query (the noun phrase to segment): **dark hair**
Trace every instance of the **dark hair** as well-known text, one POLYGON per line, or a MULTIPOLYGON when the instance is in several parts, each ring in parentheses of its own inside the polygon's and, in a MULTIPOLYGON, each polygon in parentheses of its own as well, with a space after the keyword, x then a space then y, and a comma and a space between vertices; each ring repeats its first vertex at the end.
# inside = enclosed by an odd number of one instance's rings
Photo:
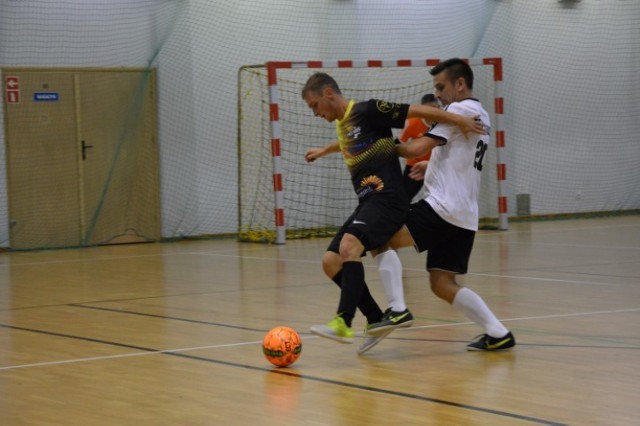
POLYGON ((435 95, 431 93, 426 93, 421 99, 421 104, 425 104, 438 103, 438 101, 435 96, 435 95))
POLYGON ((301 92, 303 99, 308 92, 312 92, 316 94, 321 94, 323 89, 328 86, 332 88, 335 93, 342 94, 337 83, 331 76, 326 73, 322 72, 317 72, 310 76, 304 86, 301 92))
POLYGON ((430 74, 434 76, 444 71, 446 71, 450 81, 453 83, 459 78, 463 77, 467 86, 471 91, 473 88, 473 72, 468 64, 464 60, 457 58, 452 58, 437 64, 434 68, 430 70, 430 74))

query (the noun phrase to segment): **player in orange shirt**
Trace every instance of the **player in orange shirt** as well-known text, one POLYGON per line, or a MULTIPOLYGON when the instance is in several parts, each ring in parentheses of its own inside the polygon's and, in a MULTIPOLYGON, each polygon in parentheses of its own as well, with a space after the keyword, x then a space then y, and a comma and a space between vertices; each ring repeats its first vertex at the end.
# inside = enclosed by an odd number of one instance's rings
MULTIPOLYGON (((421 137, 431 128, 431 124, 427 124, 422 118, 408 118, 406 123, 398 138, 400 142, 405 143, 415 138, 421 137)), ((412 168, 416 163, 430 159, 431 152, 421 157, 406 160, 406 164, 403 172, 404 184, 408 199, 412 200, 415 195, 419 192, 423 185, 422 181, 416 181, 409 176, 412 168)), ((440 104, 433 94, 429 93, 423 96, 420 104, 433 106, 439 108, 440 104)))

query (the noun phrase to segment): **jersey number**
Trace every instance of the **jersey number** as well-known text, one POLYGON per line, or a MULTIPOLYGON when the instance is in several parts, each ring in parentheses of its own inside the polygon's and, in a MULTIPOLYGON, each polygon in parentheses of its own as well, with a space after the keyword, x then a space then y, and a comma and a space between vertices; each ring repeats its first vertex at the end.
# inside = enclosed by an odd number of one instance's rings
POLYGON ((476 152, 474 162, 474 166, 477 170, 482 171, 484 158, 486 151, 489 145, 482 140, 479 140, 476 147, 476 152))

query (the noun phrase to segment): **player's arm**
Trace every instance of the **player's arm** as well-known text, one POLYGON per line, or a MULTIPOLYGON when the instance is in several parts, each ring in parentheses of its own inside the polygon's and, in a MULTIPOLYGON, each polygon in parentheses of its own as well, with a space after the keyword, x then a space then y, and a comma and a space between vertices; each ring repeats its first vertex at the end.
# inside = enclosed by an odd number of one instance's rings
POLYGON ((457 126, 466 138, 469 133, 486 134, 484 127, 480 121, 478 120, 479 116, 472 117, 451 113, 441 109, 427 105, 415 104, 409 106, 407 117, 419 117, 430 121, 449 124, 457 126))
POLYGON ((405 125, 405 126, 400 133, 397 138, 400 142, 404 143, 411 139, 420 135, 424 133, 424 126, 422 120, 418 119, 407 119, 405 125))
POLYGON ((421 136, 423 137, 415 138, 403 144, 396 145, 396 149, 399 156, 409 159, 420 157, 430 153, 433 148, 442 144, 442 141, 428 136, 421 136))
POLYGON ((305 157, 306 162, 312 162, 320 158, 329 154, 334 153, 340 152, 339 141, 335 140, 328 144, 323 147, 319 147, 311 148, 306 152, 305 157))
POLYGON ((423 180, 426 173, 426 170, 428 166, 429 161, 425 160, 417 163, 412 166, 410 172, 409 171, 409 176, 412 180, 421 181, 423 180))

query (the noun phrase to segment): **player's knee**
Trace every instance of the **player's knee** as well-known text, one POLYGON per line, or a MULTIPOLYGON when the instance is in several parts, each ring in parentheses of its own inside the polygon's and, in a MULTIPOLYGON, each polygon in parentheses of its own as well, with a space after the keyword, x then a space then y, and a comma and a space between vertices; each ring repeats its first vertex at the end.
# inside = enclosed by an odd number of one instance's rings
POLYGON ((442 285, 439 280, 432 275, 430 275, 430 287, 432 292, 439 297, 440 297, 439 292, 440 294, 441 290, 442 285))
POLYGON ((342 268, 342 264, 341 259, 339 254, 331 251, 324 252, 322 259, 322 267, 324 272, 329 278, 333 278, 342 268))
POLYGON ((340 257, 342 262, 351 261, 358 261, 364 251, 364 247, 358 238, 352 235, 347 233, 343 237, 340 244, 340 257))
POLYGON ((432 271, 430 274, 430 286, 433 293, 438 297, 450 303, 452 303, 454 297, 458 287, 456 283, 455 283, 451 274, 446 273, 439 271, 432 271))

